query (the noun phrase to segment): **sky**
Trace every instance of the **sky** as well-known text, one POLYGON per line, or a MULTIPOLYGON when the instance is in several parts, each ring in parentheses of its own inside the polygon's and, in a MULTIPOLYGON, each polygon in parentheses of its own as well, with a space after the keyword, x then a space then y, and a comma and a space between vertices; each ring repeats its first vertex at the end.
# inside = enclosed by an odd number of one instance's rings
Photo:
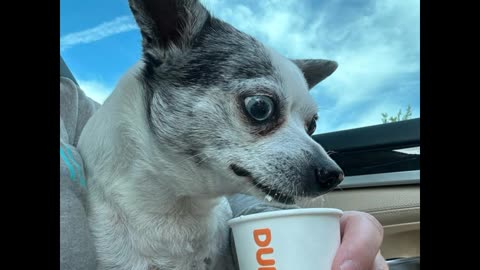
MULTIPOLYGON (((372 125, 381 124, 381 113, 396 114, 401 108, 403 112, 409 104, 412 108, 412 118, 420 117, 420 97, 419 90, 420 59, 419 0, 203 0, 204 5, 217 17, 254 37, 287 57, 294 58, 315 58, 336 60, 339 64, 338 69, 329 77, 312 89, 311 93, 320 108, 316 134, 372 125)), ((60 0, 60 53, 87 95, 101 103, 107 98, 122 75, 141 57, 141 36, 129 9, 127 0, 60 0)))

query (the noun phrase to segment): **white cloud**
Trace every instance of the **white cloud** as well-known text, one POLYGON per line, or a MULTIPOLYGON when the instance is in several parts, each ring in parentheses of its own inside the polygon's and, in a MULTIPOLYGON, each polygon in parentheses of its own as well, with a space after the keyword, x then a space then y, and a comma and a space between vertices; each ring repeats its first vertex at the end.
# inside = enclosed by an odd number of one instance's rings
POLYGON ((103 103, 113 90, 113 86, 109 86, 102 82, 98 80, 78 80, 78 83, 80 87, 85 93, 86 95, 101 104, 103 104, 103 103))
POLYGON ((105 22, 97 26, 78 32, 67 34, 60 38, 60 47, 61 51, 65 50, 79 44, 84 44, 94 42, 114 35, 133 30, 138 28, 135 23, 132 16, 121 16, 107 22, 105 22))

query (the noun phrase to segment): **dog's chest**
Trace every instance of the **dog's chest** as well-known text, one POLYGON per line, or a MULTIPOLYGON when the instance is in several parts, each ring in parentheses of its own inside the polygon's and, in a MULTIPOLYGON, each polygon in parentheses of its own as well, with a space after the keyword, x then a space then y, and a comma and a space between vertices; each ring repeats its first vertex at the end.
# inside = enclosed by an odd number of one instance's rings
MULTIPOLYGON (((219 259, 220 254, 226 252, 225 245, 221 239, 225 239, 226 236, 222 235, 228 233, 218 230, 199 235, 193 236, 191 234, 186 238, 175 237, 175 239, 170 238, 161 240, 161 247, 156 248, 155 250, 149 249, 152 253, 149 260, 149 269, 174 270, 186 269, 197 270, 213 270, 219 259)), ((149 253, 148 248, 143 251, 149 253)))
POLYGON ((231 209, 226 199, 218 204, 208 216, 166 216, 156 219, 146 219, 137 224, 119 222, 119 219, 113 218, 106 219, 105 216, 116 217, 116 213, 109 206, 96 204, 97 209, 91 217, 92 224, 96 240, 98 258, 100 264, 98 269, 133 269, 144 270, 148 269, 175 270, 215 270, 220 269, 224 270, 231 269, 231 260, 229 248, 229 235, 227 220, 231 218, 231 209))
POLYGON ((175 266, 170 263, 164 263, 161 265, 154 264, 150 264, 147 269, 150 270, 178 270, 182 269, 189 270, 218 270, 223 269, 221 270, 228 269, 227 267, 218 266, 220 265, 215 266, 212 264, 212 260, 210 257, 206 257, 202 260, 189 260, 182 262, 175 262, 175 266))
MULTIPOLYGON (((151 254, 153 258, 149 264, 150 269, 179 269, 204 270, 227 269, 228 260, 225 255, 229 254, 228 245, 228 228, 227 221, 231 216, 230 208, 217 207, 213 213, 213 215, 206 220, 200 220, 191 219, 164 226, 155 243, 148 243, 149 247, 158 247, 150 250, 151 254)), ((146 247, 145 252, 150 248, 146 247)))

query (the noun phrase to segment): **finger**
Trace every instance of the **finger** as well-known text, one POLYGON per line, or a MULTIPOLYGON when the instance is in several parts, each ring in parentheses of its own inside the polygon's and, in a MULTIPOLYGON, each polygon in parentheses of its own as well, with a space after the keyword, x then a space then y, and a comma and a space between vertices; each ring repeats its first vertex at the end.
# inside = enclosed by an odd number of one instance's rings
POLYGON ((374 268, 373 266, 372 270, 389 270, 388 264, 387 263, 383 256, 382 257, 381 252, 378 252, 376 257, 375 259, 374 268))
POLYGON ((383 238, 383 228, 379 222, 374 217, 366 213, 353 211, 349 211, 344 213, 340 221, 341 222, 342 240, 333 263, 333 270, 357 270, 372 269, 383 238))

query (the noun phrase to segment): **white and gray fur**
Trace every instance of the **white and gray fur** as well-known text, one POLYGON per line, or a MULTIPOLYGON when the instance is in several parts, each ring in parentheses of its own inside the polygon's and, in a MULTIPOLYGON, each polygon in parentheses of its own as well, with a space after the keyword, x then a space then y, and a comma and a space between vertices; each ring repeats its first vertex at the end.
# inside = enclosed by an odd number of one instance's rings
POLYGON ((88 215, 97 250, 98 269, 227 269, 228 220, 232 214, 225 195, 241 192, 264 197, 268 192, 278 201, 292 203, 288 198, 296 196, 314 196, 327 191, 318 185, 319 172, 339 168, 307 133, 306 128, 317 113, 317 107, 307 91, 336 70, 336 62, 324 60, 289 60, 263 45, 252 37, 211 16, 199 2, 194 0, 130 0, 129 4, 142 33, 143 41, 143 58, 124 75, 111 95, 85 126, 78 145, 87 170, 89 197, 88 215), (259 94, 271 96, 275 103, 274 117, 267 123, 257 123, 248 117, 243 107, 245 97, 259 94))

